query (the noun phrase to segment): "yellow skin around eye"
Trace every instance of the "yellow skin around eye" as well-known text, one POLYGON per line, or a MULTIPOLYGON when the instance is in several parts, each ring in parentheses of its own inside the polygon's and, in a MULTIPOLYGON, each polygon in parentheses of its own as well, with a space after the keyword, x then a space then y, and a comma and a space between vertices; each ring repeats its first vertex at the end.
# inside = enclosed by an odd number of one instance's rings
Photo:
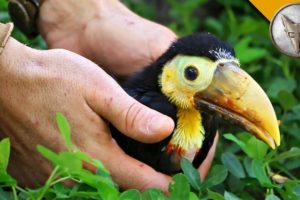
POLYGON ((177 108, 177 124, 170 142, 167 148, 167 152, 173 151, 180 154, 191 161, 195 158, 194 157, 201 147, 204 139, 204 128, 202 125, 202 120, 200 112, 195 109, 193 96, 198 92, 208 87, 212 80, 216 67, 216 63, 207 58, 192 56, 178 55, 164 66, 160 79, 161 90, 177 108), (197 68, 198 72, 198 77, 192 81, 186 79, 184 75, 184 70, 189 66, 193 66, 197 68))
POLYGON ((211 82, 216 68, 216 64, 208 58, 193 56, 178 55, 164 66, 162 74, 160 78, 160 83, 162 91, 170 100, 173 103, 177 106, 181 108, 190 108, 194 107, 193 102, 193 97, 195 93, 203 90, 209 86, 211 82), (198 71, 198 76, 195 80, 191 81, 186 79, 184 75, 184 70, 189 66, 194 66, 198 71))

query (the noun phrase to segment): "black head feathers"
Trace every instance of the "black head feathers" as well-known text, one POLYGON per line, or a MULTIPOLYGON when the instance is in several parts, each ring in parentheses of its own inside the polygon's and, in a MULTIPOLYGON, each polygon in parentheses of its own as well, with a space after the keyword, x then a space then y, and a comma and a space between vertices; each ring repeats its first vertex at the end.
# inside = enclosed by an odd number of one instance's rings
POLYGON ((180 54, 183 55, 197 56, 206 57, 214 61, 223 58, 230 59, 235 57, 235 53, 233 48, 228 44, 222 41, 212 34, 205 32, 197 33, 180 38, 173 42, 169 49, 164 53, 153 63, 146 67, 140 72, 134 75, 126 82, 124 86, 130 86, 135 85, 138 83, 144 83, 139 86, 148 88, 151 87, 158 87, 158 78, 162 71, 162 67, 169 61, 172 60, 175 56, 180 54))
POLYGON ((180 55, 200 56, 209 58, 214 61, 223 58, 230 59, 235 57, 235 53, 233 48, 228 44, 222 41, 212 34, 205 32, 201 32, 203 33, 198 33, 187 36, 180 38, 172 44, 169 48, 157 61, 159 63, 163 65, 177 55, 182 54, 180 55))

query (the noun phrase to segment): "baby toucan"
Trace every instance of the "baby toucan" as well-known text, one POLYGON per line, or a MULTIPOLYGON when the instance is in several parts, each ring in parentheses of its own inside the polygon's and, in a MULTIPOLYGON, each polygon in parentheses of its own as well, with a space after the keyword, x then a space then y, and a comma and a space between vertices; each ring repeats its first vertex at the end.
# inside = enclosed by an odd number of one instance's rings
POLYGON ((240 125, 273 148, 280 144, 280 136, 278 124, 274 110, 267 96, 261 88, 246 72, 241 69, 233 48, 210 33, 199 33, 177 39, 155 62, 147 66, 127 80, 123 86, 126 92, 140 102, 149 107, 171 117, 176 124, 172 134, 167 138, 160 142, 152 144, 147 144, 136 141, 120 133, 112 126, 112 135, 124 151, 128 154, 151 166, 162 173, 171 174, 180 171, 180 161, 182 157, 191 161, 195 167, 199 166, 206 156, 215 136, 217 128, 215 117, 216 113, 240 125))

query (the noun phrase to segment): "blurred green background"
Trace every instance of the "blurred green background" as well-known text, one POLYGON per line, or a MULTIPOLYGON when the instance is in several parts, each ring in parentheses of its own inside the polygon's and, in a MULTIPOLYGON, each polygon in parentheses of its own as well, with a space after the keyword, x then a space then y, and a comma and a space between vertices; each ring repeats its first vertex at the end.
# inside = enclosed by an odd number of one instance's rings
MULTIPOLYGON (((287 57, 279 52, 273 45, 269 36, 269 23, 248 1, 204 0, 168 0, 164 1, 158 0, 123 0, 125 4, 135 12, 144 17, 161 23, 169 27, 181 36, 200 31, 208 31, 234 46, 242 67, 261 85, 268 95, 272 102, 278 118, 281 122, 280 127, 282 139, 282 144, 276 151, 270 150, 263 144, 249 136, 249 134, 240 133, 233 135, 227 134, 225 139, 222 135, 234 129, 226 123, 222 130, 214 164, 223 165, 229 172, 224 182, 209 189, 222 193, 229 191, 222 199, 279 199, 300 199, 300 186, 299 182, 300 176, 300 137, 300 90, 298 86, 300 82, 300 59, 287 57), (271 176, 275 172, 289 179, 282 184, 277 183, 285 178, 280 177, 277 179, 271 176), (261 171, 255 171, 255 166, 262 167, 261 171), (241 145, 242 141, 246 146, 241 145)), ((22 33, 15 29, 12 36, 23 43, 36 48, 45 49, 46 45, 41 37, 31 40, 27 39, 22 33)), ((9 21, 5 0, 0 0, 0 21, 9 21)))

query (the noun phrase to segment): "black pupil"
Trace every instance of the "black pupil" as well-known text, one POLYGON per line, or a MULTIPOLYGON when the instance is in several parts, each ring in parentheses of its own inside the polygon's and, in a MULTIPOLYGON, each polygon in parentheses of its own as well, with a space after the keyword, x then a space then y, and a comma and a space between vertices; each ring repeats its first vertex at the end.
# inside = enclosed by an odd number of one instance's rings
POLYGON ((198 76, 198 72, 197 68, 196 68, 193 66, 188 66, 185 70, 185 78, 189 80, 195 80, 198 76))

